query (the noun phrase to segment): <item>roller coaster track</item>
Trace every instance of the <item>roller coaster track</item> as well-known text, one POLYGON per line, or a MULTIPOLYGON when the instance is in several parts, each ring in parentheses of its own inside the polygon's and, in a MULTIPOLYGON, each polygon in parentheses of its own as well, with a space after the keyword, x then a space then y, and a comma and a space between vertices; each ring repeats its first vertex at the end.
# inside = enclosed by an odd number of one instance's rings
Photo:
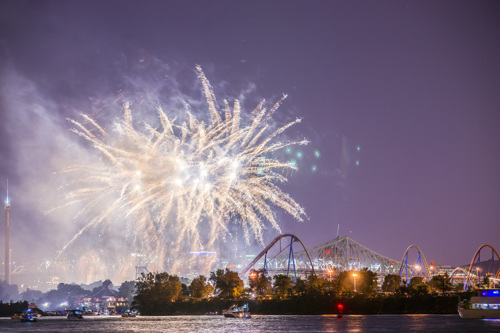
MULTIPOLYGON (((314 268, 316 272, 326 272, 329 270, 333 270, 337 272, 349 270, 360 270, 366 268, 378 274, 396 274, 399 269, 399 262, 379 254, 374 251, 369 249, 347 236, 339 237, 306 250, 308 251, 307 257, 305 251, 300 251, 295 253, 295 257, 298 262, 306 262, 309 254, 313 260, 314 268)), ((286 258, 282 256, 277 256, 276 261, 284 262, 286 258)))
MULTIPOLYGON (((488 244, 484 244, 479 247, 474 256, 471 262, 468 274, 466 283, 464 285, 464 290, 467 290, 469 285, 471 282, 472 273, 474 266, 476 260, 479 255, 481 250, 486 247, 489 247, 496 256, 499 261, 500 261, 500 257, 496 250, 490 245, 488 244)), ((499 270, 496 275, 497 278, 500 274, 500 270, 499 270)), ((473 284, 474 287, 477 291, 478 287, 473 284)))
POLYGON ((431 276, 429 267, 423 253, 419 247, 415 245, 410 245, 406 250, 402 258, 399 272, 399 276, 401 276, 403 272, 403 271, 406 267, 406 284, 408 284, 415 270, 416 266, 415 265, 411 274, 410 279, 408 279, 408 253, 411 248, 415 248, 418 252, 419 253, 419 257, 417 261, 418 261, 421 257, 424 263, 425 273, 429 281, 431 276))
MULTIPOLYGON (((278 242, 282 239, 287 237, 291 237, 291 243, 281 250, 281 241, 280 244, 280 251, 278 255, 285 249, 291 246, 291 244, 295 242, 299 242, 306 253, 309 260, 310 266, 313 274, 315 274, 313 264, 308 252, 301 240, 293 234, 284 234, 275 238, 270 244, 266 246, 266 248, 259 253, 255 258, 240 274, 240 276, 244 276, 254 265, 258 263, 259 260, 263 257, 265 257, 265 262, 267 259, 267 254, 270 249, 278 242)), ((266 265, 266 262, 263 264, 266 265)))
MULTIPOLYGON (((458 273, 458 272, 462 272, 464 276, 464 288, 465 290, 466 280, 468 277, 468 272, 462 268, 460 267, 456 267, 452 272, 450 276, 450 280, 452 284, 453 282, 454 275, 458 273)), ((476 285, 471 281, 470 283, 472 284, 475 289, 478 289, 476 285)))

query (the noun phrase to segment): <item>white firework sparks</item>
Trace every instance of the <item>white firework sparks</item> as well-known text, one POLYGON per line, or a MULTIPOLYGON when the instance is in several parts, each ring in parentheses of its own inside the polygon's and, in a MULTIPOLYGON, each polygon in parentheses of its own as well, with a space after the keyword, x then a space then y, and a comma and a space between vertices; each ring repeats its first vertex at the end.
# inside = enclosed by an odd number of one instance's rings
POLYGON ((83 121, 70 120, 75 127, 72 131, 91 143, 104 157, 106 164, 103 168, 90 165, 77 166, 65 171, 78 175, 79 188, 70 193, 65 206, 76 202, 83 203, 83 208, 79 215, 88 216, 99 208, 101 213, 92 217, 64 248, 65 249, 87 231, 96 229, 100 233, 109 232, 118 221, 126 225, 121 230, 133 246, 132 252, 144 253, 151 258, 156 258, 157 269, 163 269, 166 253, 170 256, 187 244, 191 249, 210 248, 216 240, 229 233, 228 223, 235 223, 241 227, 247 244, 251 236, 262 243, 263 231, 267 222, 276 230, 280 230, 273 207, 280 207, 299 221, 306 215, 303 208, 276 185, 287 181, 284 171, 297 169, 292 163, 277 161, 276 152, 289 146, 307 144, 306 140, 280 142, 279 137, 288 128, 301 121, 297 119, 273 131, 269 129, 267 121, 287 96, 282 98, 269 109, 265 109, 263 100, 252 112, 253 117, 247 127, 240 124, 240 103, 236 99, 232 107, 224 100, 224 111, 220 112, 212 89, 201 68, 197 68, 210 113, 210 125, 198 120, 186 109, 186 122, 178 124, 159 107, 158 114, 161 125, 157 129, 145 122, 139 131, 132 122, 132 112, 129 105, 125 105, 123 118, 115 124, 119 137, 113 137, 90 116, 81 113, 83 121), (100 203, 111 200, 111 204, 102 210, 100 203))

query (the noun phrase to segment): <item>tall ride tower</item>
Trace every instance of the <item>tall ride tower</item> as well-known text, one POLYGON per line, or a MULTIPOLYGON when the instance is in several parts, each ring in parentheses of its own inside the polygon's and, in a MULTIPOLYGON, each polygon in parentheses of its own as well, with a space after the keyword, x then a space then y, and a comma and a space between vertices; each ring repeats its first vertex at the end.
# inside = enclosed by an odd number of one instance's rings
POLYGON ((10 254, 9 233, 9 228, 10 230, 9 221, 10 203, 8 195, 8 179, 7 181, 7 197, 4 203, 5 203, 5 212, 6 216, 5 227, 5 280, 7 284, 10 284, 10 254))

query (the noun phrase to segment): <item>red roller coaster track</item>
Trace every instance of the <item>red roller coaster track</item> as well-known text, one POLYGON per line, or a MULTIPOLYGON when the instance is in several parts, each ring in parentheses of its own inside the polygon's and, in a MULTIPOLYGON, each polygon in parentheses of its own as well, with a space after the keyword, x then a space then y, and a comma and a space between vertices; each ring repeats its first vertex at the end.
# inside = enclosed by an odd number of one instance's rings
POLYGON ((241 276, 243 276, 258 262, 268 251, 270 249, 279 241, 283 238, 289 237, 293 237, 293 241, 296 242, 298 241, 302 246, 307 255, 308 258, 312 269, 312 273, 315 274, 314 269, 314 267, 312 261, 308 252, 301 240, 296 236, 292 234, 284 234, 277 237, 268 245, 267 245, 265 249, 261 251, 251 263, 244 269, 240 275, 241 276))

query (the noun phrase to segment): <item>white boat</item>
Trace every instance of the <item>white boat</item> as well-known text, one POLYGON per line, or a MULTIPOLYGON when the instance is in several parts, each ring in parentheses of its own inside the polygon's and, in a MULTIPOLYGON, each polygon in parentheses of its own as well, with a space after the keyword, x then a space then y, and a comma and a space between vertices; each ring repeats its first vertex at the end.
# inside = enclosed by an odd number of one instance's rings
POLYGON ((473 297, 469 300, 459 302, 458 309, 461 318, 468 319, 500 319, 500 290, 496 289, 487 289, 483 290, 478 290, 478 295, 473 297))
POLYGON ((234 305, 235 306, 231 306, 228 310, 223 310, 222 313, 224 317, 231 318, 251 318, 251 313, 249 312, 248 305, 241 306, 241 307, 234 305))

